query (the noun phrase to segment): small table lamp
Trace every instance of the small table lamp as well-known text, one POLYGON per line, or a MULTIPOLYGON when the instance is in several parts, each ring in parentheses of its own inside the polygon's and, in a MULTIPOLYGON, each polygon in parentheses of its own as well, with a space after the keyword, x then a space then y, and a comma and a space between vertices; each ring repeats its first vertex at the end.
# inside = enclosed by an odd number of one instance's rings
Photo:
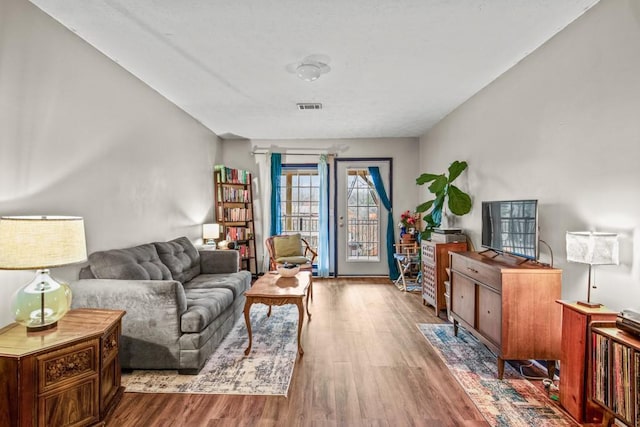
POLYGON ((220 226, 216 223, 208 223, 203 225, 203 239, 206 245, 211 245, 215 248, 216 243, 215 239, 218 239, 220 236, 220 226))
POLYGON ((85 261, 87 258, 83 218, 77 217, 48 216, 17 216, 13 217, 0 217, 0 269, 13 270, 36 270, 36 277, 15 293, 12 305, 16 322, 26 326, 29 332, 55 328, 57 321, 65 315, 71 305, 71 292, 67 285, 59 282, 49 275, 49 268, 85 261))
MULTIPOLYGON (((589 307, 596 308, 602 304, 590 302, 591 277, 592 265, 617 265, 619 262, 619 253, 618 236, 614 233, 588 232, 566 232, 566 239, 567 261, 589 264, 588 286, 587 301, 577 301, 578 304, 589 307)), ((597 288, 594 282, 593 288, 597 288)))

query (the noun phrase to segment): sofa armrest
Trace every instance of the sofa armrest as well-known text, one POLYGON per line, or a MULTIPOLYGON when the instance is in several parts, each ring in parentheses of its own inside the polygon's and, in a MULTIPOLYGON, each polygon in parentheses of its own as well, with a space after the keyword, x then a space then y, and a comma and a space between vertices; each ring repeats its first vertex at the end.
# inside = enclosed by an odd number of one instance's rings
POLYGON ((72 308, 96 308, 117 309, 127 311, 122 321, 122 335, 149 342, 165 345, 175 345, 181 334, 180 326, 181 316, 187 309, 187 301, 183 287, 181 283, 173 280, 126 280, 104 279, 80 279, 69 284, 72 294, 72 308))
POLYGON ((239 271, 239 252, 235 250, 199 250, 201 266, 201 274, 219 274, 234 273, 239 271))

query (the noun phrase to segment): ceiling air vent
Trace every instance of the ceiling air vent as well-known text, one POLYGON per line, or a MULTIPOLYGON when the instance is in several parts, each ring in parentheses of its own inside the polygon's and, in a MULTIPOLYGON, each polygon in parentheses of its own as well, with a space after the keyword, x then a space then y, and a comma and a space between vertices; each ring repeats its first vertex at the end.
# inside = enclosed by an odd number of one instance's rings
POLYGON ((322 104, 320 103, 297 103, 297 108, 302 111, 305 110, 318 110, 322 109, 322 104))

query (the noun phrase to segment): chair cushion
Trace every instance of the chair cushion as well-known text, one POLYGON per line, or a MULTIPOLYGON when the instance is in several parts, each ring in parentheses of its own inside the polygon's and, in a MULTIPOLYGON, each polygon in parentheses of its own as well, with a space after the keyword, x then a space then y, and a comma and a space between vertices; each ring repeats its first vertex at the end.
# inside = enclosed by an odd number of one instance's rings
POLYGON ((302 256, 295 256, 291 257, 282 257, 276 258, 276 262, 279 264, 287 263, 300 265, 303 264, 309 263, 311 261, 307 258, 302 256))
POLYGON ((145 244, 136 247, 95 252, 91 254, 88 258, 90 265, 91 272, 95 278, 102 279, 139 280, 171 280, 172 276, 170 271, 161 261, 154 245, 152 244, 145 244))
POLYGON ((159 242, 153 243, 156 249, 160 259, 168 268, 174 280, 176 280, 184 284, 195 277, 200 274, 200 256, 198 251, 186 237, 181 237, 168 242, 159 242))
POLYGON ((275 258, 285 257, 302 256, 301 243, 301 234, 293 234, 286 236, 274 236, 273 241, 275 254, 275 258))

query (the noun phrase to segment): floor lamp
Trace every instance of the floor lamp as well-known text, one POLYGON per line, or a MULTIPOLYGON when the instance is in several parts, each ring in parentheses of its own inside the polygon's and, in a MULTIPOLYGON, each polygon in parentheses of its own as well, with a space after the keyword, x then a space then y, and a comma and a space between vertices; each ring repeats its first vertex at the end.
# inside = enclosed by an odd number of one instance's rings
POLYGON ((595 282, 592 285, 592 269, 594 265, 617 265, 619 261, 618 235, 614 233, 592 232, 566 232, 566 239, 567 261, 588 264, 589 268, 587 287, 587 301, 577 301, 578 304, 588 307, 595 308, 602 306, 598 303, 592 303, 590 300, 590 292, 592 287, 596 288, 595 282))

